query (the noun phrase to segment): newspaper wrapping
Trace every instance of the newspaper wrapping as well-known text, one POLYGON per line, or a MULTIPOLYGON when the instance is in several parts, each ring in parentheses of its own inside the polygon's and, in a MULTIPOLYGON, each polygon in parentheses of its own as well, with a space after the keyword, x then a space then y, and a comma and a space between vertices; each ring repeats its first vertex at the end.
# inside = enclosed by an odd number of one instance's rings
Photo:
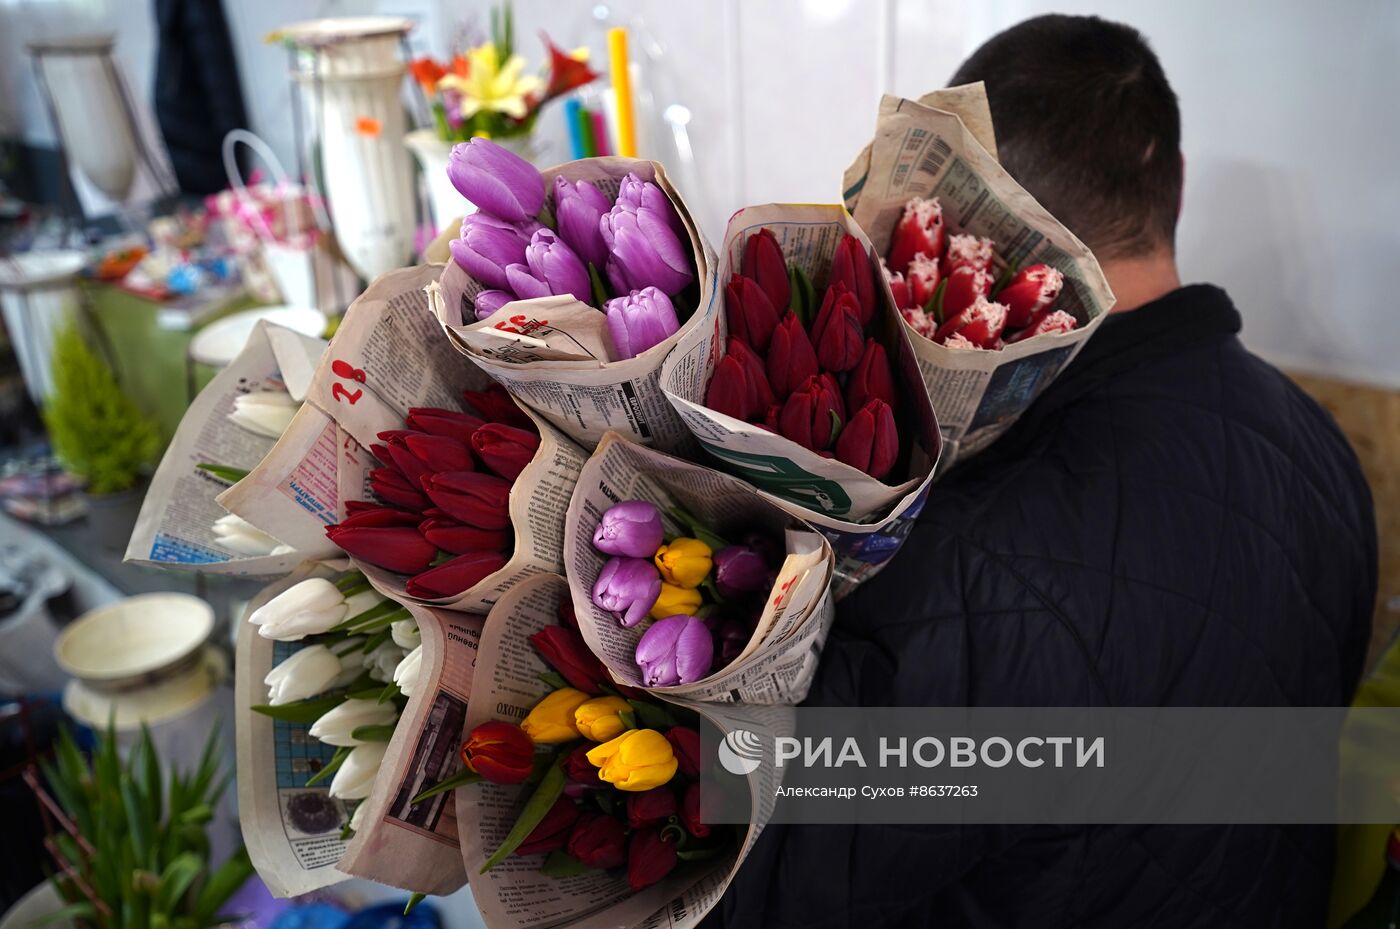
POLYGON ((487 319, 477 322, 473 311, 474 297, 483 287, 454 262, 448 263, 432 293, 434 309, 456 347, 518 398, 586 448, 592 449, 607 431, 619 431, 631 440, 680 454, 694 453, 694 441, 657 385, 661 363, 686 334, 702 332, 690 369, 698 373, 708 362, 710 339, 718 317, 713 254, 680 196, 656 162, 616 157, 602 157, 570 162, 542 172, 551 192, 545 210, 553 212, 552 179, 559 174, 572 181, 588 180, 610 197, 615 197, 623 177, 630 172, 661 187, 673 203, 689 237, 696 268, 696 282, 681 296, 695 301, 691 313, 674 336, 632 359, 608 362, 604 315, 567 296, 511 302, 487 319))
MULTIPOLYGON (((383 274, 351 305, 310 384, 305 422, 295 422, 284 443, 286 455, 273 455, 245 481, 261 491, 305 484, 298 476, 309 472, 323 477, 315 506, 302 501, 301 513, 281 500, 293 492, 249 494, 229 504, 256 525, 294 519, 324 539, 324 526, 343 516, 345 500, 372 500, 368 472, 379 465, 367 450, 380 432, 401 428, 412 407, 461 408, 463 390, 480 390, 492 380, 453 350, 429 309, 424 289, 442 270, 430 265, 383 274), (330 488, 339 496, 334 507, 327 508, 330 488)), ((563 517, 586 454, 527 407, 522 407, 538 427, 542 443, 531 462, 515 481, 509 498, 514 539, 513 554, 503 568, 457 596, 427 602, 406 596, 403 576, 356 561, 374 587, 393 599, 485 614, 501 593, 533 573, 562 571, 563 517)))
MULTIPOLYGON (((661 386, 702 447, 730 471, 753 483, 771 500, 816 527, 830 542, 837 556, 833 595, 839 599, 881 570, 902 545, 920 511, 940 455, 941 441, 935 412, 925 396, 910 338, 887 290, 883 290, 877 334, 893 364, 901 396, 912 400, 900 414, 901 442, 909 449, 900 482, 889 485, 837 460, 827 458, 760 427, 708 409, 703 402, 710 375, 724 353, 728 324, 722 311, 713 332, 689 332, 661 368, 661 386)), ((769 205, 742 208, 731 218, 718 261, 719 280, 727 281, 739 265, 746 240, 765 227, 776 236, 788 262, 801 268, 813 282, 826 283, 835 246, 844 234, 854 235, 870 255, 870 241, 840 205, 769 205)), ((878 264, 872 255, 872 272, 879 278, 878 264)))
POLYGON ((1092 252, 1009 176, 978 138, 989 139, 991 122, 981 84, 932 93, 918 102, 887 95, 882 99, 874 140, 853 162, 843 177, 843 199, 880 254, 886 254, 905 202, 914 197, 938 197, 948 230, 994 239, 1001 260, 1017 262, 1018 268, 1041 261, 1062 271, 1066 282, 1055 307, 1076 317, 1080 326, 1069 333, 1040 336, 991 351, 949 349, 909 331, 920 372, 938 415, 946 445, 943 467, 985 448, 1008 428, 1070 362, 1113 306, 1114 297, 1092 252))
POLYGON ((298 403, 305 399, 311 378, 326 342, 262 320, 254 329, 243 349, 198 395, 187 410, 151 481, 124 557, 127 562, 229 575, 272 576, 287 572, 306 557, 294 541, 265 529, 289 551, 250 557, 228 548, 216 535, 212 524, 228 513, 217 500, 230 482, 197 466, 204 463, 247 471, 255 468, 274 448, 279 441, 249 430, 229 419, 237 397, 265 391, 285 391, 298 403))
POLYGON ((584 467, 567 515, 564 557, 582 637, 618 682, 641 689, 641 680, 634 656, 644 625, 627 629, 591 602, 591 590, 608 557, 592 546, 592 535, 603 512, 621 500, 640 499, 652 502, 664 512, 674 506, 682 507, 718 535, 736 537, 753 530, 785 540, 787 556, 748 644, 732 664, 697 682, 669 687, 642 688, 655 695, 701 701, 783 704, 800 704, 809 688, 821 649, 834 616, 830 588, 833 558, 828 542, 740 479, 627 441, 621 435, 609 433, 584 467))
MULTIPOLYGON (((269 670, 305 645, 300 642, 277 642, 261 637, 245 616, 238 630, 235 687, 239 816, 245 843, 260 875, 275 896, 294 896, 356 875, 414 892, 447 894, 465 884, 453 792, 446 791, 415 805, 410 800, 454 773, 484 618, 405 603, 418 624, 424 646, 420 681, 397 723, 357 831, 350 838, 342 835, 354 806, 328 796, 328 781, 306 788, 307 782, 335 753, 308 734, 309 723, 276 720, 250 709, 266 702, 267 689, 263 681, 269 670)), ((249 606, 249 613, 306 577, 329 577, 336 573, 324 564, 307 563, 288 577, 264 589, 249 606)))
MULTIPOLYGON (((488 929, 610 929, 635 926, 650 929, 691 929, 716 905, 758 836, 772 804, 773 786, 759 781, 775 767, 764 764, 750 782, 753 824, 746 828, 732 853, 710 860, 683 862, 662 881, 632 893, 625 874, 593 870, 561 878, 540 874, 541 856, 509 856, 483 875, 480 868, 508 834, 529 794, 529 788, 499 785, 483 781, 457 789, 457 803, 461 818, 476 825, 462 834, 462 854, 476 904, 488 929)), ((562 577, 539 574, 505 594, 489 614, 480 644, 481 673, 475 678, 467 712, 466 732, 491 719, 518 722, 551 688, 538 676, 549 669, 527 641, 531 634, 557 622, 558 604, 570 596, 569 585, 562 577)), ((672 702, 706 714, 713 706, 668 698, 672 702)))

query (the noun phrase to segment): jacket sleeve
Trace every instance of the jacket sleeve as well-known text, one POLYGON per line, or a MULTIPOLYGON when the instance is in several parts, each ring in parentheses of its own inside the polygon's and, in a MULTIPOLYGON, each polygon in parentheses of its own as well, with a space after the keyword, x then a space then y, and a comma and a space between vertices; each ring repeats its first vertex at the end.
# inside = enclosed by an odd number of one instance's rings
MULTIPOLYGON (((871 706, 1061 705, 1102 702, 1091 665, 1052 595, 1036 588, 1017 567, 971 543, 924 525, 915 530, 904 553, 881 574, 842 603, 806 706, 871 706)), ((727 927, 831 927, 918 924, 930 901, 984 860, 1018 841, 1023 827, 975 825, 777 825, 768 826, 706 925, 727 927)))

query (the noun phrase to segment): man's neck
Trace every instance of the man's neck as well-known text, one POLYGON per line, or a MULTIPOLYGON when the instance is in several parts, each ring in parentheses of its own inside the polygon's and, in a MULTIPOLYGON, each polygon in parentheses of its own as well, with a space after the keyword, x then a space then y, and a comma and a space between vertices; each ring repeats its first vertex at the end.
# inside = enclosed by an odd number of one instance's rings
POLYGON ((1169 249, 1147 255, 1101 261, 1101 268, 1116 298, 1112 313, 1128 312, 1154 301, 1179 288, 1181 284, 1173 253, 1169 249))

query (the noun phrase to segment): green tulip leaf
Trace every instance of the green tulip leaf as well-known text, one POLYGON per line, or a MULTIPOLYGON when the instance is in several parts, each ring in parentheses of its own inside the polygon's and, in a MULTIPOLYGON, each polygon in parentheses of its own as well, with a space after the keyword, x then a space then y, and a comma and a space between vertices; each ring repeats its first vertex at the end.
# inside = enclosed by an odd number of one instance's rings
POLYGON ((414 908, 426 898, 426 894, 418 892, 414 892, 410 896, 403 911, 403 916, 408 916, 414 908))
POLYGON ((558 673, 554 671, 546 671, 538 675, 539 679, 554 689, 563 689, 569 687, 568 682, 558 673))
POLYGON ((456 773, 417 795, 410 802, 412 806, 437 795, 459 787, 478 782, 482 780, 481 775, 464 767, 456 773))
POLYGON ((351 738, 361 742, 388 742, 392 737, 395 727, 392 723, 385 725, 366 725, 357 727, 352 730, 351 738))
POLYGON ((947 283, 947 277, 939 282, 929 301, 924 308, 924 312, 933 315, 937 324, 941 326, 944 321, 943 301, 947 283))
POLYGON ((479 873, 485 873, 510 855, 530 834, 543 819, 562 793, 566 779, 560 764, 554 763, 550 767, 527 802, 518 819, 500 846, 482 865, 479 873))
POLYGON ((230 484, 234 484, 248 476, 249 470, 213 463, 204 462, 196 465, 196 468, 210 474, 215 477, 230 484))
POLYGON ((251 710, 274 719, 298 724, 309 725, 314 722, 327 712, 343 702, 344 696, 338 695, 326 695, 292 703, 277 705, 252 705, 251 710))
POLYGON ((348 757, 351 751, 351 747, 338 747, 331 760, 306 782, 304 786, 309 788, 322 781, 335 772, 344 762, 348 757))
POLYGON ((658 704, 644 700, 634 699, 627 700, 640 723, 640 728, 645 728, 661 730, 670 728, 678 725, 678 720, 665 708, 658 704))
POLYGON ((561 849, 556 849, 548 854, 539 869, 539 873, 556 878, 570 877, 590 872, 594 869, 568 854, 561 849))

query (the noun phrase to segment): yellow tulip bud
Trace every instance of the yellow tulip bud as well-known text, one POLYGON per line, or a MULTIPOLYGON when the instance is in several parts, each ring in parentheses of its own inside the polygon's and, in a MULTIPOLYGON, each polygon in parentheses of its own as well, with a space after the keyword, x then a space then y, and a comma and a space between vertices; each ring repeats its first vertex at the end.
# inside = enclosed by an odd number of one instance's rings
POLYGON ((665 582, 684 588, 696 588, 705 580, 712 568, 712 550, 703 542, 694 538, 680 537, 668 544, 663 544, 656 552, 654 560, 665 582))
POLYGON ((575 710, 590 699, 588 694, 572 688, 562 688, 551 693, 538 703, 521 723, 520 728, 537 744, 555 744, 576 740, 581 736, 575 722, 575 710))
POLYGON ((702 603, 702 597, 698 589, 689 589, 663 582, 660 594, 648 614, 654 619, 661 619, 674 615, 695 615, 702 603))
POLYGON ((615 738, 595 747, 587 753, 587 760, 598 768, 601 779, 624 791, 645 791, 667 784, 676 772, 678 765, 670 743, 661 733, 651 729, 627 730, 615 738))
POLYGON ((577 729, 586 738, 595 742, 606 742, 626 731, 627 727, 620 716, 621 711, 630 710, 630 706, 625 699, 614 696, 605 696, 592 699, 579 706, 575 711, 574 718, 577 729))

